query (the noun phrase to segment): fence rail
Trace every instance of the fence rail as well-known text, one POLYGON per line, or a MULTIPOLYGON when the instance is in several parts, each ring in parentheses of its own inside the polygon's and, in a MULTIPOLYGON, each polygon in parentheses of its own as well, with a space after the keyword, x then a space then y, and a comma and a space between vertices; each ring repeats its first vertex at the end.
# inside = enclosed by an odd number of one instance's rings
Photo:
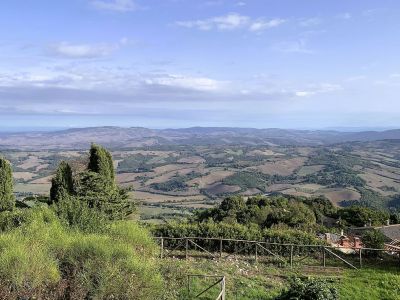
POLYGON ((225 300, 226 294, 226 280, 225 276, 213 275, 188 274, 187 277, 188 282, 187 289, 187 293, 188 297, 190 297, 191 291, 191 279, 194 278, 198 277, 205 278, 217 278, 217 281, 216 281, 210 285, 203 289, 194 296, 193 299, 199 298, 201 296, 205 294, 209 291, 214 287, 219 285, 220 288, 219 293, 215 300, 225 300))
MULTIPOLYGON (((239 254, 252 258, 256 262, 265 257, 271 257, 285 266, 290 266, 291 269, 295 264, 303 262, 308 258, 314 258, 314 260, 320 260, 323 267, 327 267, 327 257, 344 264, 346 266, 354 269, 358 269, 363 267, 364 258, 373 253, 384 253, 389 255, 393 259, 400 257, 400 249, 386 249, 366 248, 344 247, 321 245, 310 245, 287 243, 281 243, 250 240, 221 238, 199 237, 156 237, 160 245, 160 256, 162 258, 168 255, 167 251, 172 252, 177 250, 184 251, 184 256, 187 259, 194 254, 189 251, 195 249, 212 258, 226 259, 234 255, 239 254), (350 251, 352 255, 342 253, 343 249, 350 251)), ((399 266, 400 266, 400 261, 396 260, 399 266)))

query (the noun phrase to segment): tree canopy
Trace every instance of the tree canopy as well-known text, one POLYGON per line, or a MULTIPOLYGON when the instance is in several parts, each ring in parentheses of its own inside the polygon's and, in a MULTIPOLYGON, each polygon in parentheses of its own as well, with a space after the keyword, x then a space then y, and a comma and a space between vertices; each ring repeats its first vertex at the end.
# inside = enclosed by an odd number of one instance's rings
POLYGON ((311 206, 308 202, 304 202, 300 199, 289 198, 282 195, 277 196, 261 196, 251 197, 246 201, 240 196, 233 196, 225 198, 218 207, 206 210, 198 214, 197 220, 200 221, 211 219, 217 222, 223 222, 244 224, 248 225, 253 223, 258 225, 263 228, 281 224, 285 224, 291 227, 297 227, 308 226, 316 224, 316 213, 321 214, 325 212, 323 208, 316 206, 311 206))
POLYGON ((88 170, 99 174, 105 178, 111 183, 115 184, 115 176, 113 162, 111 154, 105 148, 101 146, 96 144, 92 144, 90 150, 90 155, 89 159, 88 170))
POLYGON ((58 166, 55 176, 52 179, 52 185, 50 191, 50 200, 53 202, 58 202, 62 199, 65 199, 74 194, 74 186, 73 181, 72 170, 70 166, 67 162, 63 161, 58 166))
MULTIPOLYGON (((64 217, 67 223, 72 224, 79 219, 79 215, 85 207, 92 209, 100 213, 104 214, 106 218, 113 220, 122 219, 133 212, 134 208, 133 202, 129 201, 127 190, 118 187, 115 181, 115 173, 110 152, 98 145, 92 144, 90 151, 89 163, 87 169, 74 175, 70 166, 67 162, 61 162, 53 179, 50 193, 51 201, 57 205, 56 210, 60 216, 64 217)), ((91 213, 91 217, 97 220, 102 218, 95 213, 91 213)))
POLYGON ((351 206, 338 210, 338 214, 341 219, 342 225, 348 225, 360 227, 367 225, 375 226, 385 224, 390 217, 388 213, 379 210, 361 206, 351 206))
POLYGON ((12 210, 15 206, 15 197, 13 193, 13 185, 12 168, 10 163, 4 158, 0 157, 0 211, 12 210))

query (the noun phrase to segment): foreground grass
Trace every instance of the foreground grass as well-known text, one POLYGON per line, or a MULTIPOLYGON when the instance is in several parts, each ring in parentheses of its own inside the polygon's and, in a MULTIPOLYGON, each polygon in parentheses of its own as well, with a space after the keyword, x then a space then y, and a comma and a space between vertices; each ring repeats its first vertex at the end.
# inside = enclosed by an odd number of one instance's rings
POLYGON ((395 300, 400 299, 400 265, 396 268, 370 268, 357 271, 345 271, 343 276, 338 285, 341 299, 358 299, 373 300, 377 299, 386 300, 395 300))
MULTIPOLYGON (((272 300, 287 286, 289 278, 293 276, 331 279, 338 288, 340 299, 365 299, 400 300, 400 267, 381 268, 377 267, 358 270, 350 270, 345 268, 339 272, 335 271, 313 270, 300 268, 292 270, 285 268, 267 266, 261 263, 255 264, 235 259, 225 260, 191 259, 187 261, 174 258, 169 258, 161 261, 163 274, 167 281, 171 283, 170 288, 174 290, 174 294, 169 295, 170 299, 192 299, 194 295, 200 292, 212 284, 216 279, 192 278, 191 283, 191 293, 187 294, 187 274, 226 275, 226 287, 227 299, 242 300, 272 300)), ((199 299, 214 299, 220 290, 216 287, 209 291, 199 299)))
MULTIPOLYGON (((284 286, 285 281, 281 276, 281 272, 277 269, 258 266, 239 260, 217 260, 199 259, 186 261, 178 259, 165 259, 162 264, 162 272, 165 278, 175 286, 173 288, 178 292, 174 296, 178 299, 190 299, 213 283, 218 279, 212 278, 203 279, 194 277, 191 281, 191 291, 188 296, 187 289, 187 284, 188 280, 187 275, 192 274, 221 275, 226 277, 226 285, 227 299, 243 300, 258 299, 273 299, 284 286)), ((217 286, 205 294, 201 299, 215 299, 219 291, 217 286)))
POLYGON ((59 220, 53 211, 47 208, 36 207, 34 209, 0 213, 0 299, 127 299, 162 299, 161 295, 164 287, 164 282, 158 270, 158 261, 156 257, 156 246, 148 232, 135 223, 122 221, 111 223, 100 232, 92 233, 82 231, 68 227, 59 220))

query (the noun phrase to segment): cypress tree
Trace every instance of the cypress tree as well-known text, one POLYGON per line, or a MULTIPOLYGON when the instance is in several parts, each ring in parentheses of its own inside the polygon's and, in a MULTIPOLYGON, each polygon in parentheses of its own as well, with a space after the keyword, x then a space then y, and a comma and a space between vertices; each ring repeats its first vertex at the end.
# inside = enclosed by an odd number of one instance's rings
POLYGON ((11 210, 14 208, 15 204, 15 197, 13 193, 13 181, 11 164, 5 159, 1 157, 0 158, 0 211, 11 210))
POLYGON ((88 167, 88 170, 99 174, 108 180, 109 184, 113 186, 115 183, 115 176, 113 162, 110 152, 101 146, 92 143, 90 151, 90 155, 88 167))
POLYGON ((90 151, 90 155, 88 167, 88 171, 80 174, 79 184, 77 187, 77 194, 79 198, 87 203, 89 207, 97 208, 106 214, 110 219, 122 219, 134 211, 134 203, 130 201, 127 191, 118 187, 115 181, 115 174, 112 157, 109 151, 101 146, 92 143, 90 151))
POLYGON ((67 162, 63 161, 58 166, 55 176, 52 179, 52 185, 50 191, 50 198, 52 202, 59 202, 60 200, 67 199, 74 193, 74 187, 73 183, 72 170, 70 166, 67 162))
POLYGON ((88 207, 96 209, 104 213, 110 219, 116 220, 117 219, 123 219, 133 212, 135 208, 133 202, 129 201, 127 190, 119 188, 116 184, 110 187, 107 179, 99 174, 91 171, 80 173, 79 184, 77 187, 77 198, 87 203, 88 207))

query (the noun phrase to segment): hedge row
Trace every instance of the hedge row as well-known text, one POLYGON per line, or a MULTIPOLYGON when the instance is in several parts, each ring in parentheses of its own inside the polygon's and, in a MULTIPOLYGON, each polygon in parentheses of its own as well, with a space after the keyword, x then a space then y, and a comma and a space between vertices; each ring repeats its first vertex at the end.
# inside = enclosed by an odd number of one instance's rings
MULTIPOLYGON (((216 223, 212 222, 192 223, 172 223, 163 225, 159 225, 152 228, 153 234, 158 237, 171 237, 175 238, 190 237, 196 237, 222 239, 226 239, 245 240, 272 243, 265 245, 269 250, 282 253, 289 253, 290 246, 275 245, 275 243, 282 244, 309 245, 324 245, 323 241, 319 239, 313 234, 298 230, 292 229, 277 229, 271 228, 265 229, 261 229, 257 226, 245 226, 240 224, 216 223)), ((220 251, 220 240, 208 240, 196 239, 196 243, 210 251, 220 251)), ((227 241, 223 241, 223 252, 232 252, 243 247, 245 243, 241 242, 227 241)), ((299 255, 306 253, 313 252, 316 249, 297 246, 294 249, 294 253, 299 255)), ((179 241, 165 239, 164 246, 172 248, 179 246, 179 241)), ((254 251, 249 249, 248 252, 254 251)))

